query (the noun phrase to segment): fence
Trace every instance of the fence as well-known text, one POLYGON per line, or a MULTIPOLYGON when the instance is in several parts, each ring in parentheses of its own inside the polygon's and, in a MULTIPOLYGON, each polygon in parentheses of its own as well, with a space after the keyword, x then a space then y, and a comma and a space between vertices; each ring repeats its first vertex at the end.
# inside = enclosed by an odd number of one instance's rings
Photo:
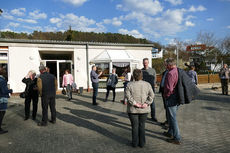
MULTIPOLYGON (((219 75, 217 74, 206 74, 202 75, 198 75, 198 84, 213 83, 219 83, 220 82, 219 75)), ((159 84, 161 80, 162 76, 163 75, 157 75, 157 83, 159 84)))

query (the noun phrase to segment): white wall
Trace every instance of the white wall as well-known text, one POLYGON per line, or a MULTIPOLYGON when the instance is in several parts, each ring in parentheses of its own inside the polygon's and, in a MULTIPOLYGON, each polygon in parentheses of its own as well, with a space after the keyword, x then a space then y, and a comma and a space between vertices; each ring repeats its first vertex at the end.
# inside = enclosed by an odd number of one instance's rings
POLYGON ((39 72, 40 58, 38 50, 38 48, 30 47, 9 47, 9 80, 10 88, 12 88, 14 92, 20 92, 24 91, 25 87, 25 85, 26 84, 22 83, 23 76, 24 78, 27 74, 29 70, 35 70, 38 74, 39 72))

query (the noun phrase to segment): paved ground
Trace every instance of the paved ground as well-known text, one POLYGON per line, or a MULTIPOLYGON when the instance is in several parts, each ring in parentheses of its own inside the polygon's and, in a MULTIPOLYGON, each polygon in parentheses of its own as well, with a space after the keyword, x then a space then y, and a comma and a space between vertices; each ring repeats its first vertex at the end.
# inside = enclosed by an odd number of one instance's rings
MULTIPOLYGON (((95 107, 91 105, 91 94, 86 93, 81 96, 75 94, 72 102, 67 102, 63 96, 57 96, 57 121, 56 125, 50 124, 46 127, 38 127, 36 123, 32 120, 24 121, 24 110, 23 99, 15 97, 11 98, 5 119, 3 128, 8 129, 9 133, 0 136, 0 152, 3 153, 107 153, 150 152, 163 152, 178 153, 217 152, 230 153, 230 96, 222 96, 219 89, 215 91, 210 90, 212 84, 199 86, 202 92, 198 99, 191 104, 180 106, 178 113, 178 117, 179 125, 182 137, 182 145, 179 146, 167 143, 162 133, 164 130, 161 126, 148 121, 146 124, 146 137, 147 145, 143 148, 132 148, 130 144, 131 136, 130 123, 126 113, 126 107, 120 103, 118 101, 124 95, 118 94, 117 98, 117 102, 103 102, 104 93, 100 93, 98 99, 100 105, 95 107)), ((164 111, 160 95, 156 94, 157 117, 161 122, 165 120, 164 111)), ((39 101, 39 110, 37 119, 41 120, 41 110, 39 101)), ((218 84, 214 86, 220 86, 218 84)))

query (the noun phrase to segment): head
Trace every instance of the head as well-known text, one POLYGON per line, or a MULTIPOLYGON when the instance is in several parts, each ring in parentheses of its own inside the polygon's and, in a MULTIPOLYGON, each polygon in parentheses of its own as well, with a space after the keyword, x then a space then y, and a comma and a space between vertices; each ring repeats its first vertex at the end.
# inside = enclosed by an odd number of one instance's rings
POLYGON ((69 69, 65 70, 65 74, 69 74, 71 72, 68 70, 69 69))
POLYGON ((35 78, 36 74, 37 73, 33 70, 30 70, 28 74, 29 74, 29 77, 33 80, 35 78))
POLYGON ((190 70, 195 70, 195 66, 191 65, 190 68, 190 70))
POLYGON ((0 75, 4 76, 6 73, 5 69, 1 67, 0 68, 0 75))
POLYGON ((143 77, 142 70, 138 69, 134 69, 133 73, 133 77, 135 81, 138 81, 143 79, 143 77))
POLYGON ((40 65, 39 68, 40 73, 42 74, 42 73, 46 72, 46 69, 44 65, 40 65))
POLYGON ((166 65, 167 69, 171 69, 175 67, 176 67, 176 63, 175 59, 171 58, 169 58, 165 60, 166 65))
POLYGON ((48 72, 50 72, 50 68, 46 66, 45 69, 46 67, 46 72, 50 73, 48 72))
POLYGON ((97 69, 97 68, 94 64, 92 67, 93 72, 94 71, 98 70, 97 69))
POLYGON ((112 73, 116 73, 116 68, 113 68, 112 71, 112 73))
POLYGON ((143 60, 143 64, 144 68, 148 68, 149 63, 149 59, 148 58, 144 58, 143 60))
POLYGON ((227 68, 227 66, 229 65, 225 64, 224 63, 223 68, 227 68))

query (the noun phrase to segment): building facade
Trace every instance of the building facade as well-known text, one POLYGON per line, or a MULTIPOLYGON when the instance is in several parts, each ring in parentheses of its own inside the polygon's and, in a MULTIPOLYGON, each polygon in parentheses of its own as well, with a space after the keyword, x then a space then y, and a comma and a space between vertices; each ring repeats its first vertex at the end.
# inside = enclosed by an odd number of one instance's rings
POLYGON ((132 71, 135 68, 142 68, 142 59, 148 57, 151 65, 152 65, 152 52, 153 44, 129 44, 107 43, 82 42, 62 41, 34 40, 1 39, 0 40, 0 66, 6 68, 9 87, 13 89, 15 93, 24 91, 25 87, 21 80, 25 77, 29 70, 35 70, 39 74, 39 69, 40 64, 50 67, 50 73, 54 74, 57 78, 58 84, 59 89, 61 89, 62 79, 65 69, 69 69, 74 76, 74 80, 78 87, 82 87, 85 89, 91 88, 90 73, 92 65, 97 65, 101 69, 105 68, 102 66, 108 65, 108 68, 103 77, 105 78, 107 74, 111 71, 113 67, 116 67, 121 74, 125 67, 130 66, 132 71), (111 59, 107 59, 103 61, 98 60, 98 57, 105 52, 107 52, 114 56, 113 60, 116 61, 111 66, 111 59), (126 53, 129 58, 128 60, 123 58, 126 53))

